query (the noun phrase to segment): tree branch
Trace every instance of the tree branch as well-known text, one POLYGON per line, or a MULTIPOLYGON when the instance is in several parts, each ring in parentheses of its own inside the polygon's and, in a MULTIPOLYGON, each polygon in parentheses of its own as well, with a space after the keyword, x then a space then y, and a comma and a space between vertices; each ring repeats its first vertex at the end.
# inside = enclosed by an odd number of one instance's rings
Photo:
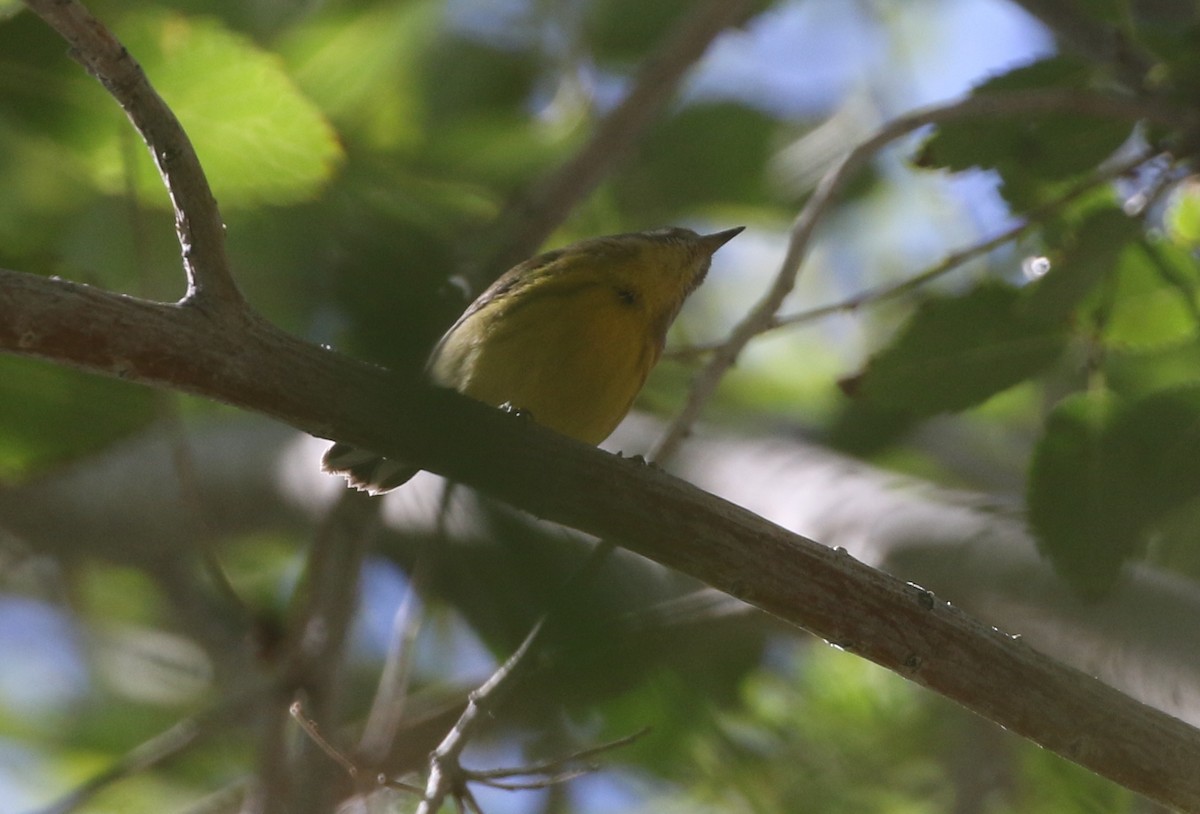
POLYGON ((182 389, 276 417, 313 434, 336 437, 394 456, 481 489, 538 516, 614 540, 633 551, 699 579, 953 699, 989 719, 1144 795, 1184 810, 1200 810, 1200 777, 1194 771, 1194 756, 1200 752, 1200 733, 1170 716, 1136 702, 1096 680, 1036 652, 1020 641, 973 619, 924 590, 881 573, 849 557, 794 534, 655 469, 591 448, 453 393, 419 387, 401 388, 384 372, 300 342, 259 321, 220 330, 188 306, 157 305, 57 280, 0 270, 0 349, 49 359, 143 383, 182 389))
POLYGON ((173 112, 151 86, 140 65, 109 30, 76 0, 26 0, 26 4, 72 46, 71 55, 99 80, 122 108, 149 148, 171 197, 188 285, 184 300, 212 313, 229 316, 241 312, 246 305, 233 277, 226 251, 224 223, 193 146, 173 112))

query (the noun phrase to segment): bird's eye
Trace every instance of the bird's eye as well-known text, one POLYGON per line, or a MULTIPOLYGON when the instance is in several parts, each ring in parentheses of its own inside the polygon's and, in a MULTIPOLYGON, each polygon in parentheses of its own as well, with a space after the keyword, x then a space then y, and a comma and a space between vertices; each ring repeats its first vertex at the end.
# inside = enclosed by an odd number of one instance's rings
POLYGON ((619 301, 625 305, 633 305, 637 303, 638 297, 637 292, 630 288, 621 287, 616 289, 616 293, 619 301))

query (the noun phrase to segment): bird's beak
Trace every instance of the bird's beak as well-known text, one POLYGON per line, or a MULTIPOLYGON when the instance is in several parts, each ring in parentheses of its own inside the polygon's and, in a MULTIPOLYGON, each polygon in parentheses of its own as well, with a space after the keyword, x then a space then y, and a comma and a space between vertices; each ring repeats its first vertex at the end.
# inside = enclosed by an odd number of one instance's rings
POLYGON ((701 236, 699 241, 710 256, 714 253, 722 246, 745 229, 744 225, 712 234, 701 236))

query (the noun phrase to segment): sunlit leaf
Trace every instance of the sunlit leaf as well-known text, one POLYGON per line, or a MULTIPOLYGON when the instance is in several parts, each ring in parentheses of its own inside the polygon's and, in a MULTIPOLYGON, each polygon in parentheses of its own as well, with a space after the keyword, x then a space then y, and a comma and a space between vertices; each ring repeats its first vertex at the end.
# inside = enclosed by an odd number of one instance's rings
POLYGON ((322 110, 336 122, 342 130, 380 148, 407 148, 421 142, 425 117, 419 64, 437 35, 441 5, 429 2, 387 3, 364 9, 341 9, 316 16, 293 30, 279 48, 292 67, 295 81, 322 110))
POLYGON ((88 186, 87 171, 78 158, 62 146, 33 134, 24 134, 0 121, 0 187, 6 191, 0 198, 0 256, 18 257, 35 251, 54 239, 59 233, 43 228, 46 218, 67 215, 81 203, 81 189, 88 186))
POLYGON ((1143 240, 1128 246, 1120 256, 1117 271, 1116 286, 1108 316, 1104 326, 1104 340, 1112 345, 1141 346, 1174 344, 1192 337, 1198 328, 1195 294, 1196 278, 1195 262, 1175 247, 1165 244, 1153 245, 1143 240))
POLYGON ((1105 356, 1105 374, 1112 388, 1124 394, 1142 395, 1158 390, 1194 384, 1200 379, 1200 338, 1194 333, 1178 343, 1148 345, 1136 344, 1111 346, 1105 356))
POLYGON ((1194 180, 1180 186, 1172 194, 1164 218, 1168 233, 1173 241, 1185 248, 1194 249, 1200 247, 1200 183, 1194 180))
MULTIPOLYGON (((335 133, 315 105, 303 96, 285 72, 281 61, 214 19, 189 17, 178 14, 145 12, 128 18, 120 33, 131 52, 137 56, 153 85, 170 105, 190 137, 220 204, 227 206, 292 202, 313 197, 332 174, 342 155, 335 133)), ((107 190, 120 191, 126 186, 132 154, 143 163, 144 150, 129 151, 114 115, 113 127, 93 128, 90 152, 96 177, 107 190)), ((155 172, 141 164, 133 178, 144 200, 161 207, 169 203, 155 172)))

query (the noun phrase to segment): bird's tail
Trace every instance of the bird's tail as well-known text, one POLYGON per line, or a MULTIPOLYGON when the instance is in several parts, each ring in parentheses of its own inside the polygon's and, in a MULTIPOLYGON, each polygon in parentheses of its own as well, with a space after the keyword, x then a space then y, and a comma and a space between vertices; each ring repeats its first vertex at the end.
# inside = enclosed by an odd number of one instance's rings
POLYGON ((350 486, 373 495, 387 492, 405 483, 415 475, 419 470, 405 463, 385 458, 372 452, 341 443, 334 443, 322 458, 322 469, 327 472, 344 476, 350 486))

